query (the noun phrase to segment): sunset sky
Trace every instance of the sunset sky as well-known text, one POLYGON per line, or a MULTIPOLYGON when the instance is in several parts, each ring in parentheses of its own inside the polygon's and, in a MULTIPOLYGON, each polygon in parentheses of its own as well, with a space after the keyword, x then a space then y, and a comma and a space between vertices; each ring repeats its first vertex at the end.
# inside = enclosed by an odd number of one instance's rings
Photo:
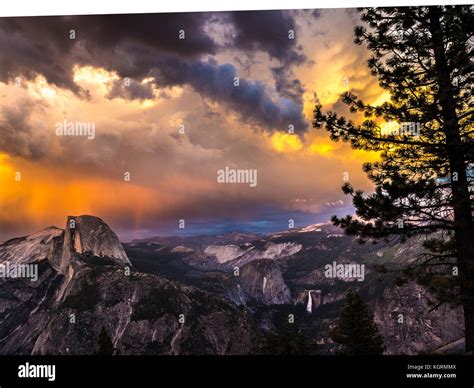
POLYGON ((0 241, 40 230, 50 225, 64 227, 68 215, 92 214, 103 218, 119 235, 122 241, 161 234, 169 235, 211 233, 236 230, 264 232, 286 229, 290 218, 299 226, 329 220, 330 215, 352 213, 350 199, 341 193, 344 172, 348 172, 352 185, 370 191, 371 186, 361 168, 363 162, 375 160, 377 155, 353 150, 346 144, 332 142, 325 131, 313 129, 311 123, 316 93, 324 108, 347 114, 348 110, 339 100, 340 93, 350 90, 369 103, 380 104, 389 97, 378 85, 366 65, 368 50, 353 43, 353 27, 360 22, 354 10, 309 10, 156 15, 11 18, 0 19, 0 232, 0 241), (226 168, 258 170, 258 184, 255 188, 245 184, 219 184, 216 179, 217 170, 226 168), (72 122, 91 122, 95 124, 95 138, 56 135, 56 124, 65 120, 72 122), (178 230, 178 219, 186 220, 186 230, 178 230), (295 30, 294 40, 288 38, 289 30, 295 30), (295 129, 295 134, 287 133, 290 123, 295 129), (239 85, 234 87, 234 77, 239 77, 239 85), (130 181, 123 180, 126 173, 130 173, 130 181), (179 39, 180 30, 184 31, 184 39, 179 39))

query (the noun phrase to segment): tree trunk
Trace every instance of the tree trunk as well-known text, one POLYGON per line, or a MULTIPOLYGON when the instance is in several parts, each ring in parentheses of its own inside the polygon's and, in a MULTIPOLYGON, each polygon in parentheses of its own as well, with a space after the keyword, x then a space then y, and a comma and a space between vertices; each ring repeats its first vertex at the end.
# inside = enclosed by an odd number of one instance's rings
POLYGON ((465 330, 466 352, 474 351, 474 233, 467 178, 466 151, 463 147, 456 111, 451 78, 445 51, 442 26, 440 20, 442 10, 438 7, 429 7, 429 16, 436 70, 439 83, 439 99, 443 123, 443 128, 446 138, 446 148, 450 167, 451 179, 452 204, 454 216, 454 224, 456 251, 460 280, 461 302, 464 310, 465 330), (457 174, 457 180, 454 179, 457 174))

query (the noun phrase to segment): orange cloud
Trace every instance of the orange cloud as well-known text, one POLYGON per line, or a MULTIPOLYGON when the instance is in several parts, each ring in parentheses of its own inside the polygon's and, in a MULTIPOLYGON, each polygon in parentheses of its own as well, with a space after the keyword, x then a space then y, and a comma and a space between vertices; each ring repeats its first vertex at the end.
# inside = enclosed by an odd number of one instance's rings
POLYGON ((62 226, 67 215, 92 214, 104 217, 122 213, 127 214, 140 214, 140 209, 148 209, 168 206, 173 199, 158 195, 156 191, 130 182, 95 177, 77 176, 68 177, 65 172, 49 167, 41 167, 28 162, 20 161, 15 162, 5 154, 0 154, 0 184, 3 188, 0 192, 0 205, 1 223, 6 224, 10 223, 17 224, 21 219, 32 231, 48 226, 44 224, 46 220, 52 222, 58 226, 62 226))
POLYGON ((325 143, 320 142, 309 145, 309 149, 310 153, 318 154, 322 155, 326 155, 337 149, 336 145, 332 143, 325 143))
POLYGON ((293 134, 286 133, 280 132, 276 132, 271 136, 270 141, 273 149, 278 152, 282 153, 286 153, 300 151, 304 146, 302 141, 297 135, 293 134))

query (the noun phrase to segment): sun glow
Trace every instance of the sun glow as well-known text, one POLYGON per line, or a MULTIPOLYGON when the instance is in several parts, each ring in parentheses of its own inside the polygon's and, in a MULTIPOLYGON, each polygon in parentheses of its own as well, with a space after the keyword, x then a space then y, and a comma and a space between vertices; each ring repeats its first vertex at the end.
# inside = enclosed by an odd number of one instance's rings
POLYGON ((337 148, 334 144, 318 142, 319 143, 313 143, 309 148, 309 152, 313 154, 326 155, 330 154, 333 151, 337 148))
POLYGON ((83 83, 96 84, 107 84, 119 78, 115 72, 110 72, 104 69, 91 66, 84 66, 80 67, 75 65, 73 72, 73 78, 74 82, 79 84, 83 83))
POLYGON ((299 151, 304 147, 303 143, 297 135, 279 132, 277 132, 271 136, 270 140, 272 146, 275 151, 282 153, 287 153, 299 151))

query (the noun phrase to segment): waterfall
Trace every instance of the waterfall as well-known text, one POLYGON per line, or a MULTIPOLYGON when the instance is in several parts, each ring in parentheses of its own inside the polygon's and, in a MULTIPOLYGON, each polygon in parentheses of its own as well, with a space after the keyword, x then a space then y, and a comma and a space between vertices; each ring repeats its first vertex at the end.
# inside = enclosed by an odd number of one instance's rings
POLYGON ((265 276, 263 279, 263 293, 265 293, 265 291, 267 283, 267 279, 265 276))
POLYGON ((306 310, 310 315, 312 312, 312 299, 311 294, 312 290, 311 289, 308 293, 308 300, 306 310))

